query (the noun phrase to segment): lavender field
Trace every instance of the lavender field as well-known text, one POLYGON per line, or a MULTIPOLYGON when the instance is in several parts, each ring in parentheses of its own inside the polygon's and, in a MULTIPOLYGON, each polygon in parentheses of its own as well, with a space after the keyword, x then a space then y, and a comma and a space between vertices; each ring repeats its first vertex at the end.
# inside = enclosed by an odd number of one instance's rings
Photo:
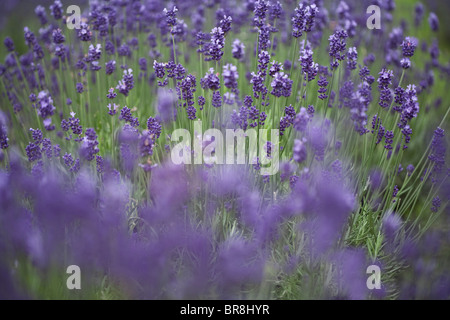
POLYGON ((0 19, 0 35, 4 45, 0 50, 0 299, 252 299, 275 300, 326 299, 450 299, 450 191, 448 143, 450 100, 450 28, 445 25, 450 6, 442 1, 374 0, 185 0, 7 1, 0 19))

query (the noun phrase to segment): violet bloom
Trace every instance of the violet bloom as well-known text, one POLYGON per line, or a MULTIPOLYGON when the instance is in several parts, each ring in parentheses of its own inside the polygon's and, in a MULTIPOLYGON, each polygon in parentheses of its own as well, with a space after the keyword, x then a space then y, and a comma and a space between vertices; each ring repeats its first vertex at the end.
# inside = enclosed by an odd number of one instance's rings
POLYGON ((282 72, 277 72, 274 77, 271 83, 271 85, 272 89, 271 94, 277 97, 282 97, 280 96, 288 97, 291 95, 291 91, 293 82, 288 76, 282 72))
POLYGON ((350 47, 347 53, 347 66, 348 70, 355 70, 356 68, 358 56, 358 53, 356 47, 350 47))
POLYGON ((157 77, 159 78, 163 78, 165 75, 165 64, 163 63, 158 63, 155 59, 153 63, 153 68, 157 77))
POLYGON ((200 82, 202 88, 205 89, 209 89, 215 91, 220 89, 220 80, 217 74, 214 73, 214 69, 212 68, 210 68, 209 73, 206 73, 204 78, 201 79, 200 82))
POLYGON ((111 60, 107 62, 105 66, 105 70, 107 75, 111 75, 116 69, 116 61, 112 60, 111 60))
POLYGON ((155 136, 157 140, 158 137, 159 138, 162 131, 162 127, 160 123, 156 118, 150 117, 149 117, 147 121, 147 129, 148 129, 150 134, 155 136))
POLYGON ((53 43, 58 44, 64 43, 65 41, 65 37, 62 33, 62 30, 58 28, 59 29, 54 29, 52 33, 53 41, 53 43))
POLYGON ((432 203, 431 211, 435 213, 438 211, 441 205, 441 201, 438 195, 437 197, 433 198, 432 203))
POLYGON ((329 83, 326 77, 321 75, 319 78, 318 83, 319 88, 318 91, 319 95, 318 98, 322 100, 327 99, 328 95, 326 94, 327 92, 327 87, 329 83))
POLYGON ((378 83, 378 88, 380 92, 380 100, 379 105, 383 108, 388 108, 390 104, 392 99, 392 95, 390 90, 389 87, 392 83, 393 75, 393 71, 384 69, 378 74, 380 75, 377 81, 378 83))
POLYGON ((402 68, 405 69, 405 70, 410 68, 411 66, 411 62, 409 58, 405 58, 401 59, 400 63, 402 68))
POLYGON ((417 39, 410 37, 406 37, 402 43, 401 45, 404 58, 405 57, 412 57, 416 48, 418 43, 417 39))
POLYGON ((306 147, 304 141, 296 139, 294 140, 293 153, 293 158, 295 162, 301 163, 307 159, 307 152, 306 147))
POLYGON ((318 64, 313 62, 313 57, 312 59, 313 51, 308 49, 305 49, 300 52, 300 56, 299 61, 302 67, 302 71, 304 75, 304 80, 310 81, 314 80, 318 72, 318 64))
POLYGON ((82 83, 77 83, 76 85, 76 89, 78 93, 82 93, 84 88, 82 83))
POLYGON ((336 69, 339 65, 339 61, 343 61, 345 59, 346 39, 348 36, 347 32, 344 30, 336 30, 329 38, 329 55, 331 59, 331 64, 330 62, 331 70, 336 69))
POLYGON ((48 21, 45 9, 43 6, 39 5, 35 8, 35 11, 34 11, 36 15, 40 20, 41 25, 43 25, 47 24, 48 21))
POLYGON ((392 150, 393 148, 392 146, 394 135, 393 131, 391 131, 387 130, 385 136, 385 144, 384 148, 388 150, 392 150))
POLYGON ((128 123, 133 127, 135 128, 139 126, 139 122, 137 117, 133 117, 131 111, 132 110, 125 106, 121 109, 121 112, 119 118, 121 120, 123 120, 128 123))
POLYGON ((224 84, 227 88, 231 89, 231 91, 236 93, 237 91, 238 83, 237 81, 239 77, 239 75, 237 71, 237 67, 231 64, 227 64, 223 66, 223 71, 222 75, 224 80, 224 84))
POLYGON ((116 114, 117 112, 118 107, 119 109, 119 105, 116 105, 115 102, 112 106, 111 103, 107 105, 108 111, 109 109, 108 114, 112 116, 116 114))
POLYGON ((8 133, 8 129, 6 119, 6 117, 3 112, 0 111, 0 149, 4 149, 8 148, 9 144, 8 143, 9 139, 7 135, 8 133))
POLYGON ((80 27, 80 29, 78 29, 78 38, 82 41, 87 42, 91 41, 92 37, 92 33, 89 28, 88 24, 84 23, 86 22, 81 22, 80 27))
POLYGON ((225 36, 223 31, 220 27, 216 27, 212 29, 211 34, 211 41, 208 46, 208 50, 205 54, 205 61, 209 61, 213 60, 216 61, 222 60, 221 59, 223 55, 223 49, 225 45, 225 36))
POLYGON ((439 28, 439 20, 437 16, 434 12, 431 12, 429 15, 428 21, 431 29, 432 31, 437 32, 439 28))
POLYGON ((63 8, 62 4, 60 0, 55 0, 53 4, 51 5, 50 6, 50 12, 53 17, 57 20, 61 19, 63 15, 63 8))
POLYGON ((4 40, 4 44, 8 52, 13 52, 15 49, 13 40, 9 37, 6 37, 4 40))
POLYGON ((253 23, 256 27, 261 28, 264 24, 266 19, 266 15, 270 5, 268 1, 264 0, 257 0, 255 3, 255 7, 254 11, 255 17, 254 15, 253 23))
POLYGON ((232 54, 234 58, 240 61, 244 58, 245 52, 245 46, 239 39, 235 39, 232 44, 232 54))
POLYGON ((212 102, 211 103, 213 107, 217 108, 221 107, 222 103, 222 98, 220 94, 220 91, 215 91, 213 94, 212 98, 212 102))
POLYGON ((107 98, 110 99, 114 99, 117 95, 114 90, 114 88, 110 88, 108 91, 107 98))
POLYGON ((423 19, 424 13, 424 7, 422 3, 418 2, 415 7, 415 14, 414 23, 416 27, 420 26, 421 23, 423 19))

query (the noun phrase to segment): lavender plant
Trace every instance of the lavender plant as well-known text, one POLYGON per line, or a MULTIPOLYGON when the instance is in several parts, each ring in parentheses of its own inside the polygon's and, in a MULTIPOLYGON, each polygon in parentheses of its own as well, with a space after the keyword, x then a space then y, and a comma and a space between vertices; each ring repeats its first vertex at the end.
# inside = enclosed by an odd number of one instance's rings
MULTIPOLYGON (((9 29, 0 30, 4 40, 0 72, 0 298, 257 299, 450 299, 448 236, 449 218, 448 118, 450 99, 445 87, 450 75, 450 63, 444 60, 449 47, 443 46, 438 15, 422 4, 403 1, 378 1, 383 13, 380 31, 366 28, 368 1, 264 1, 108 1, 98 0, 83 10, 80 29, 69 29, 65 9, 69 3, 56 1, 48 8, 38 5, 20 35, 9 29), (268 129, 270 140, 256 143, 270 160, 280 155, 279 172, 273 175, 262 174, 267 164, 261 156, 239 165, 215 162, 174 164, 175 149, 192 159, 207 151, 218 159, 218 143, 206 133, 208 129, 249 133, 248 129, 268 129), (83 272, 83 291, 76 293, 66 289, 66 268, 77 264, 83 272), (381 287, 373 289, 367 285, 367 267, 375 265, 381 269, 381 287), (189 144, 180 151, 174 138, 177 128, 190 132, 189 144)), ((233 145, 233 152, 252 143, 247 140, 233 145)))

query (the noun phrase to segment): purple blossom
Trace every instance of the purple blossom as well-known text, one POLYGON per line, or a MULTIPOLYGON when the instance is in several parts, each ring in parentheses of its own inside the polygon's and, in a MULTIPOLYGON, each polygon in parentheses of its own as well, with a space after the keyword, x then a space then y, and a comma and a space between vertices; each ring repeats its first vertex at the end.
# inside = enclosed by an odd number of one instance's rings
POLYGON ((437 16, 434 12, 430 12, 428 20, 430 27, 432 31, 437 32, 439 28, 439 20, 437 16))
POLYGON ((405 57, 412 57, 416 48, 418 43, 417 39, 410 37, 406 37, 402 43, 401 45, 404 58, 405 57))
POLYGON ((240 61, 244 58, 245 52, 245 46, 239 39, 235 39, 232 44, 232 52, 233 58, 234 58, 240 61))

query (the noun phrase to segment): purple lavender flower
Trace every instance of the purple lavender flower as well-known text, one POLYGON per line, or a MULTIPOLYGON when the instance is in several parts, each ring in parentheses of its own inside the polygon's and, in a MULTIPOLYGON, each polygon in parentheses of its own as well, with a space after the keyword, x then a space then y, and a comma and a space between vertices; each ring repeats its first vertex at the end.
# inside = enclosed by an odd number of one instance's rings
POLYGON ((225 36, 223 31, 220 27, 216 27, 212 29, 211 34, 211 41, 208 45, 207 53, 206 51, 205 54, 205 61, 209 61, 213 60, 216 61, 220 61, 223 55, 223 49, 225 45, 225 36))
POLYGON ((86 22, 81 22, 80 27, 80 28, 78 31, 78 38, 82 41, 87 42, 91 41, 92 37, 92 33, 89 28, 88 24, 84 23, 86 22))
POLYGON ((7 135, 8 133, 8 129, 6 119, 6 117, 3 112, 0 111, 0 149, 4 149, 8 148, 9 144, 8 143, 9 139, 7 135))
POLYGON ((109 99, 113 99, 118 95, 114 92, 114 88, 110 88, 108 91, 107 98, 109 99))
POLYGON ((409 177, 413 172, 415 168, 414 167, 412 164, 409 164, 406 169, 408 174, 409 177))
POLYGON ((305 131, 308 124, 310 120, 310 116, 306 109, 303 107, 302 106, 299 112, 296 116, 293 123, 294 129, 298 131, 303 132, 305 131))
POLYGON ((288 97, 291 95, 291 91, 293 82, 293 80, 289 79, 288 75, 287 75, 282 72, 277 72, 274 77, 271 83, 272 90, 270 93, 275 96, 278 97, 285 96, 283 97, 288 97))
POLYGON ((82 83, 77 83, 76 85, 76 89, 78 93, 82 93, 84 88, 82 83))
POLYGON ((256 27, 261 28, 264 24, 266 19, 266 15, 270 4, 265 0, 256 0, 255 4, 254 13, 255 15, 253 19, 253 23, 256 27))
POLYGON ((202 88, 205 89, 209 89, 215 91, 220 89, 220 80, 217 74, 214 73, 214 69, 212 68, 210 68, 209 73, 206 73, 204 78, 201 79, 200 82, 202 88))
POLYGON ((51 5, 50 6, 50 12, 53 17, 57 20, 61 19, 63 15, 63 7, 61 1, 57 0, 55 0, 53 4, 51 5))
POLYGON ((222 74, 224 81, 224 86, 232 90, 232 92, 238 93, 237 92, 238 83, 237 81, 239 77, 239 75, 237 71, 237 67, 231 64, 228 64, 224 65, 222 74))
POLYGON ((119 105, 116 105, 115 102, 112 106, 111 103, 107 105, 108 111, 109 109, 108 114, 112 116, 116 114, 117 112, 118 107, 119 109, 119 105))
POLYGON ((328 82, 326 77, 321 75, 318 80, 318 84, 319 88, 318 91, 319 94, 318 98, 322 100, 327 99, 328 95, 326 94, 328 89, 327 88, 329 82, 328 82))
POLYGON ((405 69, 405 70, 410 68, 411 66, 411 62, 409 58, 405 58, 401 59, 400 63, 402 68, 405 69))
POLYGON ((439 28, 439 20, 437 16, 434 12, 431 12, 429 15, 428 21, 431 29, 432 31, 437 32, 439 28))
POLYGON ((166 8, 164 8, 163 12, 164 12, 166 19, 166 23, 168 27, 172 27, 175 26, 176 22, 176 13, 178 12, 178 8, 176 6, 172 6, 174 7, 170 10, 169 10, 166 8))
POLYGON ((358 53, 356 47, 350 47, 347 53, 347 66, 348 70, 355 70, 356 68, 357 61, 358 57, 358 53))
POLYGON ((295 162, 301 163, 307 159, 307 152, 306 147, 304 141, 297 139, 294 140, 293 153, 293 158, 295 162))
POLYGON ((62 33, 62 30, 58 28, 59 29, 54 29, 52 33, 53 41, 56 44, 60 44, 65 42, 65 37, 62 33))
POLYGON ((244 58, 245 50, 245 46, 239 39, 235 39, 232 44, 232 54, 234 58, 240 61, 244 58))
POLYGON ((159 139, 162 130, 162 126, 161 125, 157 119, 152 117, 149 117, 147 121, 147 129, 148 129, 150 134, 155 136, 157 140, 158 137, 159 139))
POLYGON ((130 124, 131 126, 135 128, 139 126, 139 122, 137 117, 133 117, 131 111, 132 110, 125 106, 121 109, 121 112, 119 118, 120 120, 124 120, 125 122, 130 124))
POLYGON ((393 72, 392 70, 388 70, 384 69, 378 74, 380 75, 377 81, 378 83, 378 88, 380 92, 380 100, 379 105, 383 108, 388 108, 392 99, 392 95, 389 86, 392 84, 393 72))
POLYGON ((437 197, 433 198, 432 203, 431 211, 435 213, 438 211, 441 205, 441 201, 438 195, 437 197))
POLYGON ((348 36, 347 32, 344 30, 336 30, 329 38, 329 55, 331 59, 331 70, 336 69, 339 65, 339 61, 343 61, 345 58, 345 54, 344 52, 346 48, 346 39, 348 36))
POLYGON ((105 66, 105 70, 107 75, 111 75, 116 69, 116 61, 112 60, 111 60, 107 62, 105 66))
POLYGON ((8 52, 14 52, 15 49, 13 40, 9 37, 6 37, 4 40, 4 44, 8 52))
POLYGON ((299 61, 302 67, 302 71, 304 75, 304 80, 310 81, 314 80, 318 72, 318 64, 313 62, 313 57, 312 59, 313 51, 308 49, 305 49, 300 52, 300 56, 299 61))
POLYGON ((423 19, 424 13, 424 7, 422 3, 418 2, 415 7, 415 16, 414 23, 416 27, 420 26, 421 23, 423 19))
POLYGON ((401 45, 404 58, 405 57, 412 57, 417 46, 418 41, 417 40, 417 39, 410 37, 406 37, 402 43, 401 45))
POLYGON ((388 150, 392 150, 393 147, 392 146, 394 135, 393 131, 391 131, 387 130, 385 136, 385 144, 384 148, 388 150))
POLYGON ((28 158, 29 162, 33 162, 41 159, 42 157, 41 149, 38 143, 29 143, 27 147, 25 148, 26 154, 28 158))
POLYGON ((153 68, 157 77, 160 78, 164 78, 165 74, 165 64, 163 63, 159 63, 155 60, 153 63, 153 68))
POLYGON ((35 13, 36 15, 40 20, 41 25, 43 25, 47 24, 48 21, 45 9, 43 6, 39 5, 35 8, 35 13))
POLYGON ((222 103, 222 98, 220 94, 220 91, 215 91, 213 94, 212 98, 212 102, 211 102, 213 107, 217 108, 221 107, 222 103))

